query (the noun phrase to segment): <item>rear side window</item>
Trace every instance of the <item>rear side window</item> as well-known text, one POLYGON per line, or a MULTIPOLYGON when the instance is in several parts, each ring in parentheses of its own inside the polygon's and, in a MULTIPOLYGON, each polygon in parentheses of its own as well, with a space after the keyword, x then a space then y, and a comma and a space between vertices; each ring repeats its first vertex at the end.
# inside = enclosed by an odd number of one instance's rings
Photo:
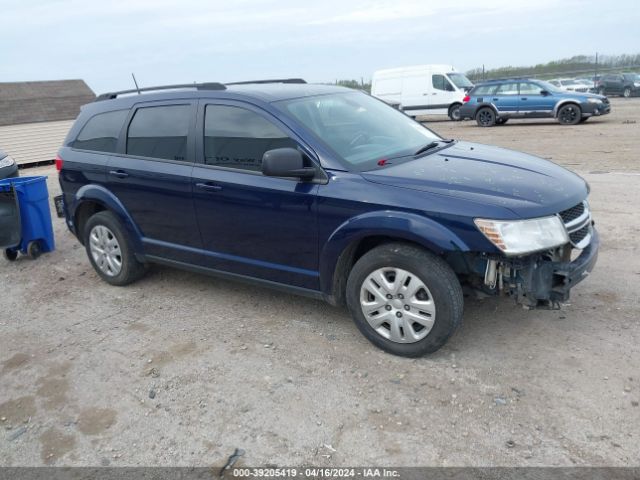
POLYGON ((192 119, 192 109, 190 105, 173 105, 169 106, 143 107, 137 110, 129 126, 127 138, 127 154, 131 155, 180 161, 186 161, 187 141, 190 123, 192 119))
POLYGON ((94 115, 84 126, 78 136, 71 146, 74 148, 102 152, 114 153, 116 149, 118 138, 128 112, 128 110, 119 110, 94 115))
POLYGON ((278 126, 252 111, 240 107, 217 105, 208 105, 205 112, 204 146, 205 164, 254 171, 261 171, 263 154, 268 150, 287 147, 296 148, 298 144, 281 130, 278 126))
POLYGON ((492 94, 495 90, 496 89, 496 85, 480 85, 482 86, 475 87, 473 90, 472 94, 475 95, 488 95, 492 94))

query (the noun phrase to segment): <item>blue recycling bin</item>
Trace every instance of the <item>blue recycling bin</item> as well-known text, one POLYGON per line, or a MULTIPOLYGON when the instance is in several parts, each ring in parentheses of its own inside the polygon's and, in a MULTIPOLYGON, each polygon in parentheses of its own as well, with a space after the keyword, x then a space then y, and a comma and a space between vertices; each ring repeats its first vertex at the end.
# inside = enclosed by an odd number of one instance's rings
POLYGON ((20 252, 32 258, 36 258, 43 252, 53 251, 55 247, 52 222, 49 204, 49 197, 45 176, 33 176, 29 177, 19 177, 0 180, 0 247, 4 252, 4 256, 9 260, 15 260, 20 252))

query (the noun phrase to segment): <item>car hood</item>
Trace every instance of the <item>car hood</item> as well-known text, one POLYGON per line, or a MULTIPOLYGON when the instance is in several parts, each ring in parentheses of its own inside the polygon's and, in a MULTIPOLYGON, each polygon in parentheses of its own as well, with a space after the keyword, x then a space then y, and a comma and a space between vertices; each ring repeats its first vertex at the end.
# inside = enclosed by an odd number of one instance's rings
POLYGON ((535 156, 502 148, 466 142, 457 142, 447 148, 397 165, 391 165, 378 171, 363 172, 362 176, 370 182, 460 198, 475 202, 503 207, 511 211, 521 218, 530 218, 552 214, 574 206, 588 195, 588 186, 581 177, 551 162, 535 156))
POLYGON ((583 92, 574 92, 568 91, 558 95, 563 98, 569 98, 584 101, 590 98, 594 98, 603 101, 607 99, 607 97, 603 95, 593 93, 583 92))

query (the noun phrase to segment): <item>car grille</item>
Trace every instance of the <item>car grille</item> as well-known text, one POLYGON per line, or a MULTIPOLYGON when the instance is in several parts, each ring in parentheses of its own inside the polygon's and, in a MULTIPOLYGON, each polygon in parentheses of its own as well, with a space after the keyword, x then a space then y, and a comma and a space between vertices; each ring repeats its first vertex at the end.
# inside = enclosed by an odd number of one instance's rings
POLYGON ((590 233, 591 226, 592 225, 588 224, 583 227, 569 234, 570 239, 572 244, 576 245, 583 241, 590 233))
POLYGON ((564 223, 566 224, 580 217, 584 213, 585 207, 584 203, 580 203, 575 206, 561 212, 560 211, 560 215, 564 223))
POLYGON ((571 242, 574 247, 581 249, 585 248, 591 242, 592 228, 592 224, 590 211, 587 202, 584 201, 576 205, 559 213, 559 215, 563 221, 571 242))

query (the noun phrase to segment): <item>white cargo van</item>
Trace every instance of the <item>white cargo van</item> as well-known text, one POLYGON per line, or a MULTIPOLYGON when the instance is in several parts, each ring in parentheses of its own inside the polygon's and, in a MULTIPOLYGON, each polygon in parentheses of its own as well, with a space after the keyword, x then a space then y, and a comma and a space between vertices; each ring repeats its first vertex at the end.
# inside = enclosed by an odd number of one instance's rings
POLYGON ((382 100, 391 103, 399 103, 402 110, 412 117, 430 114, 446 114, 453 120, 460 120, 458 108, 462 105, 464 96, 473 85, 463 73, 457 72, 452 65, 420 65, 375 71, 373 75, 371 93, 382 100))

